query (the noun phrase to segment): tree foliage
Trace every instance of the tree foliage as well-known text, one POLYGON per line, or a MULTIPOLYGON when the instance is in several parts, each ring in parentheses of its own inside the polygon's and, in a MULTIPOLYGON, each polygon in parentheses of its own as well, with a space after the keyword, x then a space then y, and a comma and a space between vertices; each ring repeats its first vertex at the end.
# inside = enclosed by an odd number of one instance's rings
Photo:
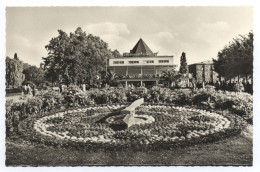
POLYGON ((16 52, 14 55, 14 59, 17 60, 19 60, 19 58, 16 52))
POLYGON ((163 71, 162 74, 162 78, 163 78, 168 82, 171 87, 175 81, 176 83, 180 77, 181 79, 182 74, 181 74, 178 72, 172 69, 173 70, 163 71))
POLYGON ((31 67, 31 65, 27 63, 23 63, 23 70, 27 69, 27 68, 31 67))
POLYGON ((218 58, 217 60, 213 59, 214 67, 216 71, 220 74, 220 76, 224 77, 228 79, 238 76, 251 76, 252 78, 253 72, 253 32, 249 32, 249 34, 245 35, 240 35, 234 39, 233 40, 229 45, 224 47, 221 51, 218 52, 218 58))
POLYGON ((179 72, 182 74, 188 74, 189 73, 187 61, 186 56, 187 55, 183 52, 181 57, 180 60, 180 68, 179 72))
POLYGON ((118 50, 114 50, 112 53, 112 54, 114 58, 118 58, 122 57, 122 56, 118 50))
POLYGON ((44 81, 44 70, 36 67, 37 66, 31 66, 23 70, 23 72, 25 76, 25 82, 31 81, 32 82, 37 85, 38 85, 44 81))
POLYGON ((48 56, 43 58, 45 66, 46 72, 46 77, 53 82, 62 82, 68 85, 72 83, 75 84, 86 83, 90 83, 91 80, 95 81, 100 71, 105 70, 106 59, 111 57, 112 55, 111 51, 108 48, 108 44, 102 40, 98 37, 90 34, 88 36, 79 26, 74 33, 70 33, 69 35, 62 30, 58 30, 59 35, 56 37, 51 39, 48 45, 45 46, 48 52, 48 56))
POLYGON ((21 86, 22 83, 25 77, 24 78, 23 69, 23 65, 22 61, 20 61, 16 54, 15 58, 13 59, 9 58, 11 57, 6 57, 6 85, 7 87, 12 86, 17 86, 15 87, 21 86))

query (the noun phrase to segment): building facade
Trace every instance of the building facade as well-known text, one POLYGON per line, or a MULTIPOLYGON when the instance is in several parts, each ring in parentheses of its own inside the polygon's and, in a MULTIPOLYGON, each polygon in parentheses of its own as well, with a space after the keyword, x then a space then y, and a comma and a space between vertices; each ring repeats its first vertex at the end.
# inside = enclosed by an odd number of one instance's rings
POLYGON ((204 82, 211 83, 215 83, 218 79, 218 74, 214 71, 214 67, 213 62, 209 61, 206 61, 202 62, 189 65, 189 73, 191 73, 193 77, 196 81, 197 82, 201 83, 204 82))
POLYGON ((124 53, 122 57, 118 58, 112 58, 108 60, 108 69, 114 72, 118 75, 120 79, 119 81, 123 83, 127 87, 130 83, 137 86, 146 85, 153 85, 164 81, 160 77, 163 71, 171 70, 177 68, 173 61, 173 56, 158 56, 157 53, 153 53, 151 50, 141 38, 134 47, 129 53, 124 53))

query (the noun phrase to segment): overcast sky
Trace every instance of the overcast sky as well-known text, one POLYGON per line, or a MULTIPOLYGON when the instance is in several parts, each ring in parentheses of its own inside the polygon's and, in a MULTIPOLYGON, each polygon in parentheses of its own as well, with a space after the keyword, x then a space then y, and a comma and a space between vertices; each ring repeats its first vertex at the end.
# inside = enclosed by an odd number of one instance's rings
POLYGON ((159 55, 173 55, 175 57, 175 63, 179 64, 179 58, 182 52, 186 53, 188 64, 212 59, 216 57, 218 52, 235 37, 241 34, 246 34, 253 29, 253 7, 15 7, 6 7, 6 55, 12 58, 16 51, 21 60, 30 64, 39 66, 42 61, 42 57, 47 57, 47 52, 45 47, 52 38, 58 35, 57 29, 65 30, 67 33, 75 31, 77 27, 81 27, 85 31, 100 37, 108 43, 110 49, 117 49, 120 53, 129 52, 141 37, 153 52, 159 52, 159 55))

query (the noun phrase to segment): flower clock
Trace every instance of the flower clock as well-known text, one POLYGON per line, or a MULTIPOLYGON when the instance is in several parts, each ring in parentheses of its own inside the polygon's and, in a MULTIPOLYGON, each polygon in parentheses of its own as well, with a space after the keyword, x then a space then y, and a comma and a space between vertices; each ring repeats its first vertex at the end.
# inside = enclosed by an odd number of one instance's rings
POLYGON ((124 115, 120 114, 120 112, 126 105, 103 105, 105 106, 83 108, 79 109, 60 112, 47 116, 41 117, 34 121, 33 126, 36 135, 40 135, 50 142, 54 142, 70 144, 75 145, 75 143, 88 146, 98 144, 99 146, 110 147, 130 147, 134 148, 145 147, 165 147, 169 148, 177 146, 187 145, 217 140, 223 138, 225 138, 239 131, 239 120, 235 119, 233 115, 224 115, 193 108, 179 107, 168 105, 143 105, 137 108, 135 113, 137 118, 140 118, 142 122, 137 123, 128 128, 123 121, 124 115))

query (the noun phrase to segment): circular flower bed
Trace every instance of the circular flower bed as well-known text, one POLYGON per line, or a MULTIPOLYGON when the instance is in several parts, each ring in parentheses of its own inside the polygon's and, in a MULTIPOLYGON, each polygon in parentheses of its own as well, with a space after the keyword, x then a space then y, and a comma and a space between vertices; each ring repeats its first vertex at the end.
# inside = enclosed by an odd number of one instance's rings
POLYGON ((55 113, 55 114, 39 118, 37 117, 27 119, 20 127, 21 133, 27 133, 28 138, 35 141, 42 142, 53 145, 78 145, 87 147, 91 146, 116 148, 123 147, 141 148, 146 147, 160 148, 164 147, 169 148, 179 146, 212 141, 231 136, 241 131, 241 120, 237 117, 219 114, 202 110, 190 108, 169 106, 170 105, 143 105, 137 108, 135 113, 137 118, 141 118, 148 122, 137 124, 127 128, 123 121, 124 115, 120 115, 120 109, 124 109, 125 105, 92 107, 55 113), (34 130, 29 132, 30 125, 34 130))

